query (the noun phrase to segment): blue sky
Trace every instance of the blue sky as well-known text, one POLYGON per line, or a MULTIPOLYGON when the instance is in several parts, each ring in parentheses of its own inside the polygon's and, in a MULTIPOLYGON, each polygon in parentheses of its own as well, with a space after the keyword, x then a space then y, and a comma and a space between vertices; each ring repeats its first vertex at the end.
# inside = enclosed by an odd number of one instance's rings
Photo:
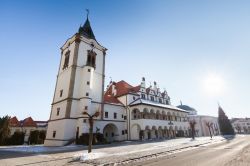
POLYGON ((0 66, 0 99, 1 103, 0 116, 6 115, 17 116, 20 120, 30 115, 36 120, 48 120, 60 57, 60 48, 67 39, 73 35, 84 22, 86 18, 85 8, 90 9, 90 21, 97 40, 108 49, 106 62, 106 83, 110 81, 110 77, 115 81, 124 80, 134 85, 139 84, 142 76, 146 77, 147 85, 156 81, 161 89, 165 88, 169 93, 173 105, 179 105, 180 101, 197 109, 199 114, 216 116, 218 110, 217 105, 218 101, 229 117, 250 117, 249 95, 250 91, 249 63, 250 59, 250 1, 210 1, 162 0, 131 0, 121 1, 113 0, 103 1, 77 0, 73 1, 61 0, 54 1, 44 0, 26 0, 20 1, 2 0, 0 7, 0 53, 1 57, 0 66), (213 88, 206 86, 214 83, 213 88), (218 91, 214 91, 216 87, 218 91))

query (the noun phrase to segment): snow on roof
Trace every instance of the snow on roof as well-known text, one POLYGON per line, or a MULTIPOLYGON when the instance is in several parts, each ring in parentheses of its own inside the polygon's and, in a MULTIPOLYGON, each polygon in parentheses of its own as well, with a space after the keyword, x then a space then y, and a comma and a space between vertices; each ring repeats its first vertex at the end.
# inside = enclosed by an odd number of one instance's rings
POLYGON ((158 107, 172 109, 172 110, 176 110, 188 113, 188 111, 181 109, 171 105, 167 105, 159 103, 158 103, 148 100, 140 99, 142 100, 139 100, 136 102, 129 104, 132 106, 141 104, 150 105, 158 107))

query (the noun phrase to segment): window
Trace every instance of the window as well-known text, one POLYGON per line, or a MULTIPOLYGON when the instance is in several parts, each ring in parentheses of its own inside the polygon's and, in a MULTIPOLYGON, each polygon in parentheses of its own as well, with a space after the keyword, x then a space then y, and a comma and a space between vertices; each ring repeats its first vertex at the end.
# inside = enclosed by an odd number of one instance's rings
POLYGON ((57 116, 58 116, 60 112, 60 108, 57 108, 57 116))
POLYGON ((87 81, 87 85, 90 85, 90 83, 91 82, 87 81))
POLYGON ((108 118, 108 112, 105 112, 105 118, 108 118))
POLYGON ((89 96, 89 93, 87 91, 86 96, 89 96))
POLYGON ((117 113, 114 113, 114 119, 117 119, 117 113))
POLYGON ((125 130, 125 134, 127 134, 127 130, 125 130))
POLYGON ((162 103, 162 99, 159 99, 159 103, 162 103))
POLYGON ((68 68, 69 60, 70 51, 68 51, 65 55, 64 61, 63 70, 67 68, 68 68))
POLYGON ((136 100, 135 96, 133 96, 133 100, 136 100))
POLYGON ((154 101, 154 97, 152 96, 150 96, 151 101, 154 101))
POLYGON ((88 72, 91 72, 91 69, 88 69, 88 72))
POLYGON ((127 118, 127 116, 124 116, 124 120, 128 119, 127 118))
POLYGON ((84 109, 87 110, 88 110, 88 106, 85 106, 84 109))
POLYGON ((86 123, 88 121, 85 119, 83 119, 83 123, 86 123))
POLYGON ((61 98, 63 94, 63 90, 60 90, 60 96, 61 98))
POLYGON ((141 98, 144 99, 145 99, 145 94, 141 94, 141 98))
POLYGON ((121 117, 123 118, 123 113, 121 117))
POLYGON ((123 136, 125 132, 123 131, 125 130, 122 130, 122 134, 123 136))
POLYGON ((96 57, 96 53, 92 50, 88 50, 87 62, 86 65, 89 66, 90 66, 95 68, 96 64, 95 65, 96 57))
POLYGON ((53 131, 53 138, 57 137, 56 136, 56 131, 53 131))

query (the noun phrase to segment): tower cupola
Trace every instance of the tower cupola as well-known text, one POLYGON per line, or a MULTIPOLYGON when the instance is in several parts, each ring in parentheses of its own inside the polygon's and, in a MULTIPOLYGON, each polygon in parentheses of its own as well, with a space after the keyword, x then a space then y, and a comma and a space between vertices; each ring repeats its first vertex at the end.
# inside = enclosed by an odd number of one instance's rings
POLYGON ((90 22, 88 18, 88 14, 87 17, 87 18, 83 26, 80 26, 78 32, 79 34, 84 36, 90 39, 92 39, 96 40, 95 37, 95 36, 91 27, 90 22))

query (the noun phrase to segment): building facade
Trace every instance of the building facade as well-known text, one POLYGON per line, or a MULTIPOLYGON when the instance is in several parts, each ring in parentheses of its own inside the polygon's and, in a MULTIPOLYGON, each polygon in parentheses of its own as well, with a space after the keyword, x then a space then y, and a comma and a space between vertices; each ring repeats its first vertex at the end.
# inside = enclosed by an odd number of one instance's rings
POLYGON ((234 129, 235 133, 240 134, 250 134, 250 118, 232 118, 231 121, 231 123, 234 129))
POLYGON ((105 92, 104 90, 105 62, 106 53, 107 49, 98 43, 93 32, 88 17, 84 25, 80 27, 77 33, 67 40, 61 48, 61 57, 54 94, 45 142, 45 146, 62 146, 78 138, 81 134, 89 132, 88 116, 86 114, 92 115, 99 111, 100 115, 94 119, 94 132, 100 131, 108 142, 117 141, 162 138, 172 138, 178 136, 187 136, 188 126, 187 118, 188 112, 184 110, 171 105, 169 96, 166 91, 161 92, 155 81, 153 86, 146 87, 145 77, 138 86, 133 86, 124 81, 114 82, 110 82, 105 92))
POLYGON ((196 136, 200 137, 201 136, 210 136, 210 133, 213 136, 220 135, 220 131, 218 122, 218 118, 216 117, 205 115, 189 115, 188 118, 190 120, 194 120, 196 123, 195 128, 196 136))
POLYGON ((46 121, 35 121, 30 117, 24 119, 19 121, 16 116, 15 116, 10 119, 10 135, 12 135, 16 132, 23 132, 24 134, 24 142, 27 143, 28 143, 29 137, 31 132, 37 130, 41 131, 45 131, 46 133, 47 127, 48 122, 46 121))
MULTIPOLYGON (((218 118, 213 116, 203 115, 199 115, 197 114, 197 110, 187 105, 183 105, 181 102, 181 105, 177 106, 177 107, 187 111, 188 113, 188 121, 194 121, 196 122, 195 127, 195 133, 197 137, 204 136, 210 136, 210 131, 211 133, 211 135, 220 135, 220 131, 218 122, 218 118)), ((190 130, 189 132, 191 132, 190 130)))

